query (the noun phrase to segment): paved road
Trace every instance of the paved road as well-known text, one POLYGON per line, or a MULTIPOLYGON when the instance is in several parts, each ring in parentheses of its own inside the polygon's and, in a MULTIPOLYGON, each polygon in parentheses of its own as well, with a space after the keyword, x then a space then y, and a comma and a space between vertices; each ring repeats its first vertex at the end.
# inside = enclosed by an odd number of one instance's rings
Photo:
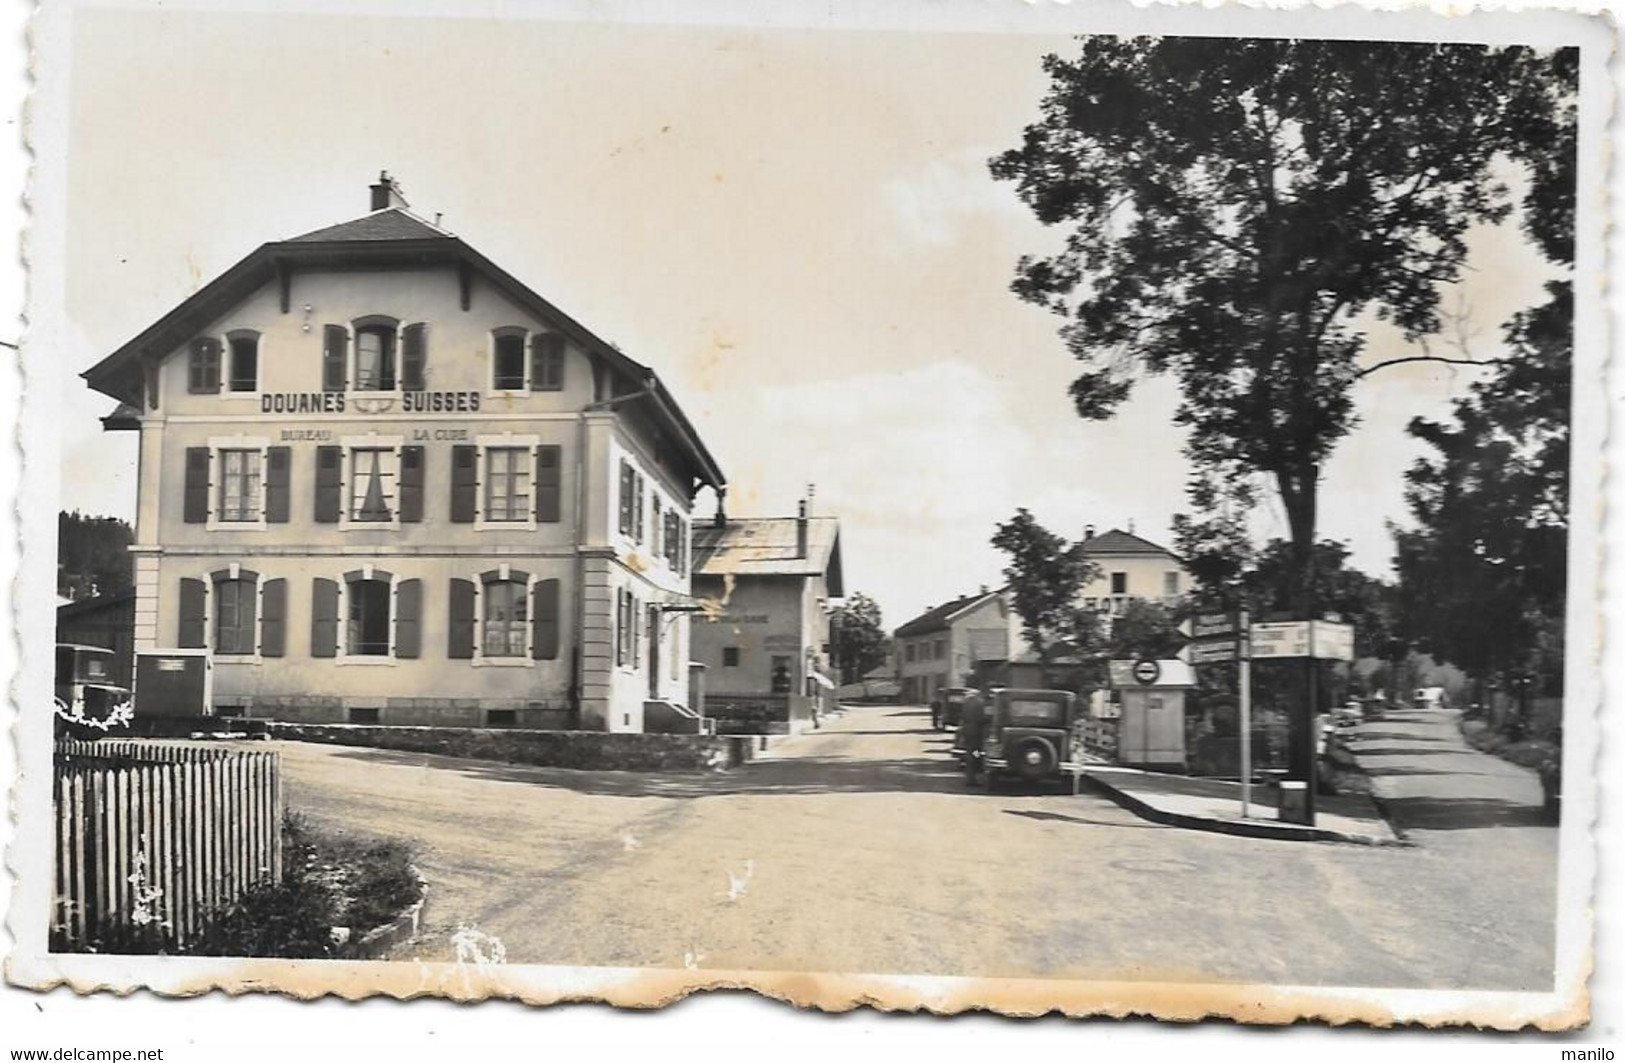
POLYGON ((281 743, 290 804, 328 824, 413 840, 432 888, 428 932, 396 958, 451 959, 453 932, 466 925, 502 940, 510 963, 871 971, 925 974, 1528 989, 1551 986, 1554 846, 1504 846, 1498 828, 1464 827, 1447 844, 1400 850, 1235 838, 1149 824, 1094 795, 967 792, 923 708, 861 708, 777 747, 770 757, 726 775, 584 773, 340 747, 281 743))

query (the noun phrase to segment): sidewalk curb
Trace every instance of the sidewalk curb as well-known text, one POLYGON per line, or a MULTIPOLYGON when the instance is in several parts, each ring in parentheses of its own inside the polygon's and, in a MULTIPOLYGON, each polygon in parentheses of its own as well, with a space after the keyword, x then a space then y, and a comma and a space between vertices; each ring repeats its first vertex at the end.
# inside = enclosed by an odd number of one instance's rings
POLYGON ((1093 775, 1085 773, 1081 777, 1097 790, 1120 806, 1147 820, 1171 826, 1241 837, 1295 841, 1320 841, 1390 848, 1412 848, 1414 843, 1399 837, 1389 839, 1344 833, 1326 828, 1293 826, 1262 821, 1232 821, 1169 811, 1158 807, 1093 775))

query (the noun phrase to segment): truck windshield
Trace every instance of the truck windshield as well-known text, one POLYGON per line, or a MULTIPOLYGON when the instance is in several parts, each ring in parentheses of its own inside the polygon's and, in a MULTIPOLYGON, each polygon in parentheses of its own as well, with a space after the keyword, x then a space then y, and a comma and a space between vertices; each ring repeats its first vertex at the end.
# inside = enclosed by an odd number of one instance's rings
POLYGON ((1044 724, 1061 725, 1064 720, 1064 708, 1059 702, 1030 700, 1010 700, 1008 704, 1008 719, 1011 724, 1044 724))

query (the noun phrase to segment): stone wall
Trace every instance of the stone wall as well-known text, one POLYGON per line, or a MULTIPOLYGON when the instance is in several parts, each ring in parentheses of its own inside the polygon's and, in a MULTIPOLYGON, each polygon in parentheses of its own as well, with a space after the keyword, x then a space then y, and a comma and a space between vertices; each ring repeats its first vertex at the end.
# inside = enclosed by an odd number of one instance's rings
POLYGON ((665 771, 672 770, 719 770, 749 759, 748 743, 722 736, 507 729, 316 724, 277 721, 266 724, 273 739, 357 746, 524 764, 587 770, 665 771))

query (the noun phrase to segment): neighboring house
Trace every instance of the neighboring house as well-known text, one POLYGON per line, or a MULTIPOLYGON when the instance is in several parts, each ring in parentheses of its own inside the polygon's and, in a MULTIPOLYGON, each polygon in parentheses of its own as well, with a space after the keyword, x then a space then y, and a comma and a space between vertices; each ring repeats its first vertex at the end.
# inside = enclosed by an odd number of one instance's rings
POLYGON ((121 403, 105 426, 140 433, 133 634, 136 649, 203 648, 213 656, 216 711, 295 720, 642 731, 646 703, 688 700, 689 512, 698 488, 725 489, 719 467, 655 373, 605 342, 454 235, 410 213, 397 185, 383 174, 364 217, 260 247, 84 374, 91 387, 121 403))
POLYGON ((1191 589, 1191 578, 1180 559, 1167 549, 1131 533, 1113 529, 1097 536, 1090 526, 1081 545, 1083 554, 1100 569, 1100 576, 1085 586, 1080 595, 1085 608, 1119 616, 1133 600, 1144 600, 1160 604, 1171 604, 1191 589))
POLYGON ((720 706, 732 700, 765 701, 774 697, 788 697, 791 720, 804 718, 813 703, 827 700, 834 687, 829 657, 829 604, 844 596, 839 524, 834 517, 808 517, 804 501, 796 518, 728 518, 720 511, 711 522, 697 522, 693 531, 693 594, 705 602, 706 611, 692 625, 692 659, 704 667, 707 706, 720 706))
POLYGON ((935 606, 896 629, 894 634, 897 671, 904 703, 927 704, 941 688, 966 685, 978 663, 1009 660, 1018 649, 1019 622, 1002 592, 985 590, 935 606))

